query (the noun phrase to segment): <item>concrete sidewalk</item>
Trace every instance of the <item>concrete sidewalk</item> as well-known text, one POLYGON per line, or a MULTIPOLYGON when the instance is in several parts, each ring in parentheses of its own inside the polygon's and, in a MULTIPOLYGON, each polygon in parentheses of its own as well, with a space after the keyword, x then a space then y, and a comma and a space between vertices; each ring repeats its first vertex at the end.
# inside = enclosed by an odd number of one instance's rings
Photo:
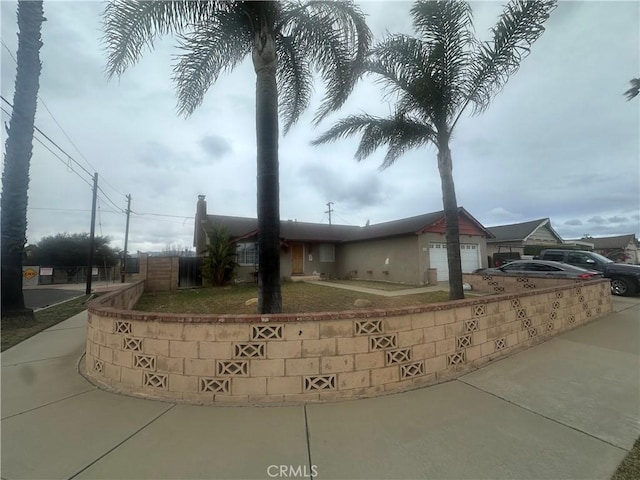
POLYGON ((45 331, 2 354, 2 426, 1 475, 3 479, 68 478, 96 479, 299 478, 338 479, 609 479, 640 433, 640 299, 636 298, 614 298, 614 312, 587 325, 447 383, 410 392, 371 399, 319 405, 259 408, 241 407, 201 407, 145 400, 111 394, 94 388, 77 373, 77 363, 84 349, 86 312, 45 331))

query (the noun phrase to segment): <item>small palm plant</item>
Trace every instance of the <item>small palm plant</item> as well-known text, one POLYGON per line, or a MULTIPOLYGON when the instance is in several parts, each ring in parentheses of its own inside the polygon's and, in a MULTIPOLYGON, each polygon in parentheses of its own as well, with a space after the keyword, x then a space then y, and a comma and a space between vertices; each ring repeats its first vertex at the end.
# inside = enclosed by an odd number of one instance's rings
POLYGON ((365 70, 376 77, 387 90, 387 95, 396 98, 395 110, 387 119, 365 114, 350 116, 340 121, 312 143, 318 145, 360 133, 362 137, 355 155, 359 162, 384 145, 389 148, 380 168, 388 168, 406 151, 433 143, 438 150, 437 161, 441 181, 447 241, 450 299, 464 299, 462 276, 457 203, 454 184, 452 157, 449 144, 458 119, 471 106, 475 114, 483 112, 511 75, 517 72, 521 61, 528 53, 531 45, 544 31, 543 25, 556 5, 555 0, 515 0, 508 3, 493 30, 493 41, 481 42, 474 37, 471 8, 465 1, 418 0, 411 9, 414 27, 419 36, 389 35, 373 49, 365 70))
POLYGON ((207 247, 207 255, 204 259, 202 270, 202 274, 212 285, 219 286, 226 285, 233 279, 234 271, 238 264, 236 262, 236 244, 232 242, 230 236, 225 228, 219 225, 213 225, 208 233, 209 243, 207 247))
POLYGON ((160 35, 176 34, 182 52, 174 68, 179 113, 189 115, 202 103, 205 93, 222 72, 233 70, 245 57, 251 56, 256 76, 257 202, 259 263, 258 274, 258 312, 263 313, 279 313, 282 307, 280 282, 278 124, 279 113, 283 117, 285 134, 308 106, 313 85, 312 74, 317 70, 326 86, 326 95, 315 118, 319 121, 344 103, 353 88, 371 42, 371 33, 359 8, 350 1, 224 1, 220 0, 180 1, 117 0, 108 4, 104 13, 105 38, 108 54, 108 76, 119 75, 139 60, 145 47, 150 49, 160 35))

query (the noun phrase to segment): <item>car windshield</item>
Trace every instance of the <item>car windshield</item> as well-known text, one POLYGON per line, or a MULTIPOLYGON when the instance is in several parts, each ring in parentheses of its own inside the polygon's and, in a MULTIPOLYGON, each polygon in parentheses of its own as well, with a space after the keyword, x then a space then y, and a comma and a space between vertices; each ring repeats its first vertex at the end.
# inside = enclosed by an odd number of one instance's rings
POLYGON ((590 255, 594 257, 597 260, 603 263, 614 263, 612 260, 597 253, 593 252, 591 252, 590 255))

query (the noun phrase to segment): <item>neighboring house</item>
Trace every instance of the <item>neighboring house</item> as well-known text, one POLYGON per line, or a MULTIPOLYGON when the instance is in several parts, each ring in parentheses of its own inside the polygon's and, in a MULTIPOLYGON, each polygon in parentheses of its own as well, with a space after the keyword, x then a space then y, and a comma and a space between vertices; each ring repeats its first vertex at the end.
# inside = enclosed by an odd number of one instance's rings
MULTIPOLYGON (((281 275, 286 278, 301 275, 318 275, 327 278, 339 278, 352 277, 412 284, 427 284, 429 269, 437 269, 437 281, 448 281, 447 251, 446 246, 444 215, 441 211, 399 220, 361 227, 355 226, 319 224, 293 221, 281 221, 280 235, 281 255, 281 275)), ((237 244, 238 262, 240 266, 237 274, 242 281, 252 277, 257 269, 257 219, 207 214, 205 195, 198 198, 195 223, 194 242, 198 256, 206 253, 207 232, 214 223, 224 226, 237 244)), ((486 240, 492 234, 461 206, 459 212, 461 252, 463 273, 487 266, 486 240)))
POLYGON ((617 262, 632 264, 640 264, 640 259, 637 239, 634 233, 620 236, 604 237, 597 238, 591 237, 586 237, 581 240, 587 241, 593 244, 593 250, 617 262))
POLYGON ((490 231, 494 238, 487 240, 488 255, 493 259, 495 254, 516 253, 521 256, 526 255, 535 255, 541 246, 545 246, 552 247, 564 244, 563 240, 551 226, 550 218, 546 218, 526 222, 489 227, 486 229, 490 231))

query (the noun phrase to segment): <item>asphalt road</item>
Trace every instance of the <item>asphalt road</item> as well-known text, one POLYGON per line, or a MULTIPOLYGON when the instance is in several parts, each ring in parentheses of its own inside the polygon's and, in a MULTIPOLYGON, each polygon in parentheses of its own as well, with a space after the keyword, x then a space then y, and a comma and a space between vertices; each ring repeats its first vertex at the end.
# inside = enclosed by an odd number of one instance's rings
POLYGON ((82 291, 47 288, 34 288, 32 289, 24 289, 23 291, 25 303, 25 306, 32 309, 38 309, 48 306, 83 295, 82 291))

